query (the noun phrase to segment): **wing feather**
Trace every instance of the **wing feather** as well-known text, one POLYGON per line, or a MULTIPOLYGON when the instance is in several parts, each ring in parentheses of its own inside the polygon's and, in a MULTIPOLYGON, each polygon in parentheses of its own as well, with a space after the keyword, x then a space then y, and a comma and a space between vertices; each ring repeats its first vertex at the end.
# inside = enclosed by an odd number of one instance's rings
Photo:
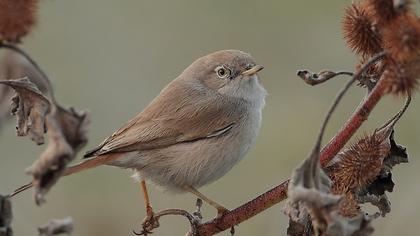
POLYGON ((114 152, 125 152, 139 150, 145 150, 159 148, 176 144, 182 142, 192 141, 205 138, 213 138, 222 135, 227 132, 240 120, 243 115, 241 110, 233 99, 226 100, 215 92, 209 95, 210 91, 202 89, 198 86, 185 86, 176 79, 171 84, 166 87, 151 103, 147 108, 123 126, 96 148, 86 153, 85 157, 89 157, 114 152))

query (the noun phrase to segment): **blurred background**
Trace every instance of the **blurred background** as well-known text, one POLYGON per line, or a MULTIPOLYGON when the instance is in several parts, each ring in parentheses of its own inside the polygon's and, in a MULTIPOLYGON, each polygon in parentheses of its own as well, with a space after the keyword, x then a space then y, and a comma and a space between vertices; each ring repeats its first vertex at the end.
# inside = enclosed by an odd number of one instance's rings
MULTIPOLYGON (((207 1, 83 0, 57 1, 41 1, 38 25, 30 36, 24 39, 24 47, 51 77, 59 103, 91 112, 90 141, 85 149, 93 147, 145 107, 160 90, 196 58, 220 49, 239 49, 250 53, 266 68, 259 74, 269 94, 263 116, 263 125, 257 144, 242 162, 220 180, 200 190, 228 208, 235 208, 289 177, 292 171, 307 155, 311 149, 321 122, 336 93, 348 78, 338 78, 323 85, 310 87, 296 77, 296 70, 303 69, 318 71, 322 69, 343 70, 354 70, 355 58, 342 39, 340 24, 343 8, 352 1, 325 0, 321 1, 283 1, 219 0, 207 1)), ((145 214, 140 189, 130 177, 130 172, 110 167, 102 167, 61 179, 47 196, 47 203, 40 207, 35 206, 30 191, 13 199, 15 235, 36 235, 36 227, 51 218, 58 218, 70 215, 75 219, 75 235, 130 235, 133 229, 138 229, 145 214)), ((396 184, 393 193, 389 194, 392 204, 392 210, 388 217, 374 221, 376 235, 414 235, 418 230, 420 188, 418 184, 420 163, 420 127, 416 125, 420 118, 420 107, 416 96, 412 105, 396 128, 396 141, 408 147, 410 163, 397 166, 393 173, 396 184)), ((0 134, 0 193, 6 194, 30 179, 23 171, 41 154, 44 146, 36 146, 27 138, 16 138, 14 120, 10 120, 3 125, 0 134)), ((288 218, 282 213, 283 202, 236 227, 237 235, 286 235, 288 218)), ((345 98, 329 125, 324 144, 337 131, 365 94, 365 90, 355 86, 345 98)), ((371 132, 400 109, 404 99, 389 97, 381 101, 357 136, 371 132)), ((177 195, 163 193, 151 186, 151 196, 154 209, 179 208, 194 211, 195 197, 189 194, 177 195)), ((154 235, 184 235, 189 224, 181 217, 168 217, 161 220, 161 226, 154 235)), ((204 216, 208 219, 217 214, 212 208, 204 206, 204 216)))

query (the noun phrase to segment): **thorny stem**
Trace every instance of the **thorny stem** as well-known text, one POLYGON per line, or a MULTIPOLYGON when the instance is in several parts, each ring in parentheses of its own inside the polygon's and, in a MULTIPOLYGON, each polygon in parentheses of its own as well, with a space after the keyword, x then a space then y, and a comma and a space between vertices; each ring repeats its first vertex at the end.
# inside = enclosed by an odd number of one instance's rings
MULTIPOLYGON (((197 235, 204 236, 213 235, 230 228, 254 216, 287 198, 287 192, 289 180, 287 180, 260 195, 252 200, 221 216, 213 219, 199 226, 197 235)), ((368 117, 370 113, 379 101, 385 94, 386 87, 386 81, 381 77, 373 89, 363 101, 341 129, 320 152, 320 160, 321 166, 324 166, 339 152, 368 117)), ((356 79, 364 73, 370 66, 383 58, 386 54, 386 52, 382 52, 371 58, 353 78, 352 80, 356 79)), ((327 114, 325 121, 327 122, 330 115, 327 114)), ((320 134, 323 132, 324 127, 322 127, 320 134)), ((195 235, 190 232, 189 235, 195 235)), ((342 96, 341 93, 337 96, 342 96)), ((321 140, 317 139, 319 143, 321 140)))

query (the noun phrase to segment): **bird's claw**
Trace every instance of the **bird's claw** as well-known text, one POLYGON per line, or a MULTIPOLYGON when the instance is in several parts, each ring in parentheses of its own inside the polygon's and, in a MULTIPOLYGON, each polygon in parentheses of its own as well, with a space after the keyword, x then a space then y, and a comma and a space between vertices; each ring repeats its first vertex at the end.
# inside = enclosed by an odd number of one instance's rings
POLYGON ((159 227, 160 225, 157 217, 155 217, 153 212, 151 208, 149 209, 148 207, 147 211, 147 215, 145 219, 143 220, 142 225, 142 229, 139 233, 135 231, 132 232, 136 235, 142 235, 146 236, 153 233, 153 229, 155 229, 159 227))

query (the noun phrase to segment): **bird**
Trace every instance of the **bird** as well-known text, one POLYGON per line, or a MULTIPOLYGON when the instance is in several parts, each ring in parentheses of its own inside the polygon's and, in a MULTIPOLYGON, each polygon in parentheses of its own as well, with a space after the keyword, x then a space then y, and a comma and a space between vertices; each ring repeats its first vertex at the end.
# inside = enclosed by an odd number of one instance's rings
MULTIPOLYGON (((260 81, 258 74, 264 67, 257 64, 253 57, 249 54, 239 50, 220 50, 197 59, 159 93, 143 111, 130 120, 95 148, 85 153, 83 162, 72 166, 68 167, 63 175, 68 175, 102 165, 108 165, 133 170, 143 192, 144 201, 147 215, 151 216, 153 212, 147 190, 146 183, 151 183, 168 192, 180 193, 189 192, 216 208, 219 215, 228 212, 227 208, 209 198, 196 189, 211 183, 223 176, 246 155, 250 148, 255 144, 261 125, 263 109, 267 93, 260 81)), ((19 190, 25 190, 25 186, 19 190)))

